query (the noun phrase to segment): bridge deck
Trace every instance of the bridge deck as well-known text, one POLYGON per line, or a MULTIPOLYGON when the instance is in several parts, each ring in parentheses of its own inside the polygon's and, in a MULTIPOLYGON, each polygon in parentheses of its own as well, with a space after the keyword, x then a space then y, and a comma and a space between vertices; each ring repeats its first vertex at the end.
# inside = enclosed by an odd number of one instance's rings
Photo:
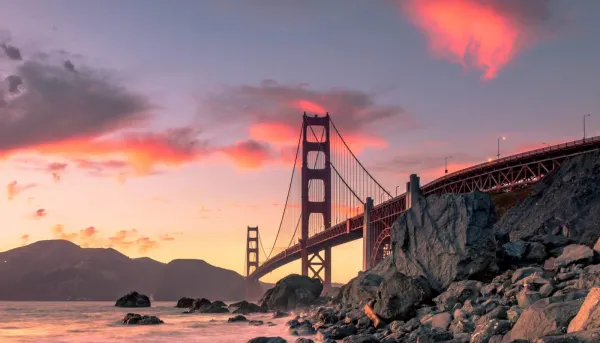
MULTIPOLYGON (((475 189, 479 189, 483 191, 508 189, 536 182, 540 180, 543 176, 555 169, 567 158, 588 152, 600 149, 600 136, 552 146, 505 157, 500 159, 476 165, 441 177, 421 187, 423 195, 470 192, 475 189)), ((308 238, 308 253, 313 253, 328 247, 332 247, 362 238, 364 214, 360 214, 308 238)), ((400 214, 406 210, 406 194, 402 194, 374 207, 371 213, 372 223, 378 232, 382 232, 390 227, 400 214)), ((300 258, 301 250, 300 244, 296 244, 266 261, 247 278, 258 279, 270 272, 288 263, 300 258)))

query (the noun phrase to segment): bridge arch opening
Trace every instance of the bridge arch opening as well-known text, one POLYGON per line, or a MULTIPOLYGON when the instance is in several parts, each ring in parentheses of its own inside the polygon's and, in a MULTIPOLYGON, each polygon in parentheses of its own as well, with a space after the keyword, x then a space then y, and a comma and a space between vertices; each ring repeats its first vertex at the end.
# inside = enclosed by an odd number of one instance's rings
POLYGON ((307 167, 312 170, 318 170, 325 169, 325 154, 321 151, 309 151, 307 155, 307 167))

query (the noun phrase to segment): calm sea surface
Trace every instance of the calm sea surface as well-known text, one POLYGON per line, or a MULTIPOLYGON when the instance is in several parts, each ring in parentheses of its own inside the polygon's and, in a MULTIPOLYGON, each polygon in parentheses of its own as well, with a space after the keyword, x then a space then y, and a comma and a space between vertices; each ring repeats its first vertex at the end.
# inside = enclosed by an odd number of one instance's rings
POLYGON ((222 314, 182 314, 182 309, 174 308, 175 302, 153 302, 152 308, 125 309, 114 307, 114 302, 0 302, 0 342, 83 342, 87 343, 98 342, 212 342, 218 343, 233 342, 246 342, 250 339, 259 336, 279 336, 293 343, 297 337, 289 336, 283 323, 292 318, 271 319, 271 314, 258 314, 245 316, 249 319, 257 319, 275 322, 277 326, 250 326, 246 323, 227 323, 227 319, 234 315, 222 314), (123 325, 119 322, 127 312, 155 315, 163 320, 166 324, 146 326, 123 325))

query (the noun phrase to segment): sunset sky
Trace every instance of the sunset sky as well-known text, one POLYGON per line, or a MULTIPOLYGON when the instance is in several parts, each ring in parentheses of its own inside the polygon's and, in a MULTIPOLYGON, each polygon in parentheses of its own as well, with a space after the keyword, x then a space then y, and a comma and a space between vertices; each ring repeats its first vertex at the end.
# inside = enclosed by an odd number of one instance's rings
MULTIPOLYGON (((414 173, 420 174, 422 184, 443 175, 445 156, 450 156, 450 172, 495 157, 497 137, 506 136, 500 148, 503 155, 582 138, 583 115, 587 113, 587 136, 600 135, 600 21, 600 0, 306 0, 300 1, 258 0, 0 1, 0 181, 6 192, 0 199, 0 252, 44 239, 64 238, 86 247, 112 247, 131 257, 147 256, 165 262, 178 258, 196 258, 243 274, 247 225, 258 225, 266 246, 273 243, 283 208, 302 112, 328 111, 364 166, 392 193, 414 173)), ((346 282, 361 268, 361 240, 333 249, 333 282, 346 282)), ((293 263, 261 279, 271 282, 290 272, 300 272, 299 263, 293 263)))

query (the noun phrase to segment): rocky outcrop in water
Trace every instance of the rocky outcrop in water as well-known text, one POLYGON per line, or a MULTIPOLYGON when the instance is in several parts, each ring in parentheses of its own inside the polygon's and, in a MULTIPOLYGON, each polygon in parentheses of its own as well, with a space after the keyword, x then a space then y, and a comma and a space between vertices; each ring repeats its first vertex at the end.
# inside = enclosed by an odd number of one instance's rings
POLYGON ((316 279, 312 279, 306 276, 302 276, 295 274, 287 276, 276 283, 276 285, 265 293, 259 302, 261 306, 270 310, 287 310, 310 305, 318 299, 322 291, 323 286, 320 280, 316 279))
POLYGON ((135 291, 133 291, 116 300, 115 307, 126 307, 130 308, 139 307, 150 307, 151 303, 149 297, 143 294, 141 294, 135 291))
POLYGON ((229 305, 229 309, 233 312, 232 313, 240 314, 263 313, 267 312, 267 309, 258 305, 245 301, 240 301, 229 305))
POLYGON ((155 316, 142 315, 134 313, 129 313, 123 318, 122 322, 123 324, 134 325, 153 325, 165 323, 157 317, 155 316))
POLYGON ((185 297, 179 299, 175 307, 178 308, 191 308, 193 307, 194 299, 185 297))

